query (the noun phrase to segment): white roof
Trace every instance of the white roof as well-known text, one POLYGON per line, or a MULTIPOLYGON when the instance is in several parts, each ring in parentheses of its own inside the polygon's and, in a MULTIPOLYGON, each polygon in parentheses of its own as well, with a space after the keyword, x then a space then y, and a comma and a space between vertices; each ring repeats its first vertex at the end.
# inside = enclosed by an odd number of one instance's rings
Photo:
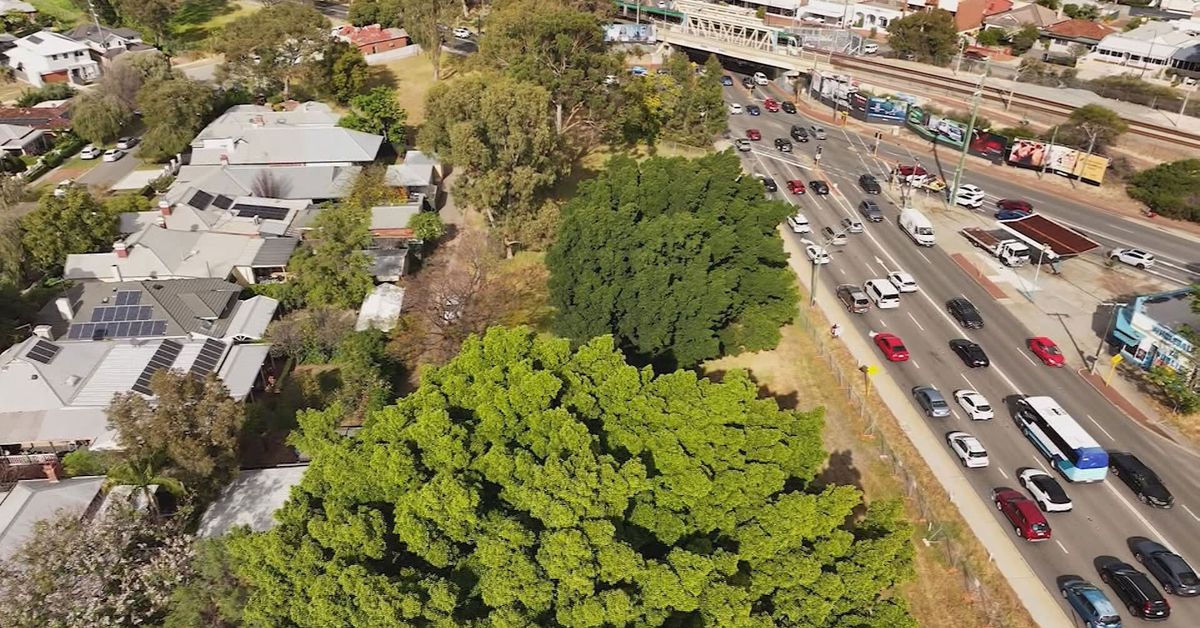
POLYGON ((265 128, 329 127, 335 126, 341 118, 340 114, 334 113, 329 106, 319 102, 311 101, 302 104, 291 111, 276 112, 269 107, 258 105, 238 105, 231 107, 208 125, 196 136, 195 140, 201 140, 237 137, 248 131, 265 128))
POLYGON ((420 213, 421 209, 420 205, 416 203, 409 203, 404 205, 371 207, 371 214, 370 229, 374 230, 407 228, 413 217, 420 213))
POLYGON ((224 337, 238 341, 261 340, 279 305, 278 301, 269 297, 259 295, 243 301, 239 301, 234 311, 224 337))
POLYGON ((372 328, 384 331, 390 331, 395 325, 401 313, 405 289, 389 283, 384 283, 377 286, 364 300, 359 312, 355 327, 355 331, 363 331, 372 328))
POLYGON ((29 539, 37 522, 53 517, 61 511, 82 515, 99 492, 106 478, 93 476, 66 479, 58 482, 46 480, 21 480, 8 492, 0 496, 0 559, 11 559, 29 539))
POLYGON ((245 344, 232 346, 220 368, 218 375, 227 388, 231 397, 237 400, 242 400, 246 398, 253 387, 256 380, 270 349, 270 345, 262 344, 245 344))
POLYGON ((406 163, 388 166, 385 172, 385 184, 394 187, 414 187, 431 185, 434 180, 434 164, 412 164, 406 163))
POLYGON ((1151 21, 1127 32, 1116 32, 1105 37, 1098 44, 1098 48, 1103 50, 1161 58, 1170 58, 1177 50, 1200 42, 1200 37, 1185 30, 1178 30, 1169 23, 1151 21))
POLYGON ((227 278, 236 266, 249 266, 263 242, 262 238, 204 231, 183 231, 148 226, 125 240, 128 256, 120 259, 114 252, 69 255, 64 266, 64 277, 71 279, 98 279, 104 281, 118 281, 113 266, 117 267, 123 280, 186 278, 227 278))
POLYGON ((33 13, 38 10, 30 4, 19 0, 0 0, 0 13, 18 12, 23 13, 33 13))
POLYGON ((247 525, 251 530, 260 532, 268 530, 275 525, 274 513, 287 501, 293 487, 300 483, 307 466, 299 465, 241 471, 236 479, 222 490, 221 494, 202 515, 197 532, 198 537, 209 538, 224 535, 236 526, 247 525))
POLYGON ((48 30, 44 30, 16 40, 16 46, 41 56, 82 51, 86 52, 88 48, 84 43, 76 41, 65 36, 48 30))

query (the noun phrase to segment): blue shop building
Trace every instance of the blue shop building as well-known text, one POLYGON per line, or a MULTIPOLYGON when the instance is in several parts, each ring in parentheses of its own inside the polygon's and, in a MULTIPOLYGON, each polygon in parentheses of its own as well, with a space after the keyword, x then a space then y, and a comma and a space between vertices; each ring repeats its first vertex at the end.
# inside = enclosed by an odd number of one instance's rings
POLYGON ((1187 371, 1192 369, 1191 356, 1193 346, 1180 331, 1189 327, 1200 332, 1200 316, 1192 311, 1193 294, 1191 288, 1187 288, 1167 292, 1138 296, 1115 312, 1110 341, 1129 360, 1147 370, 1158 365, 1168 366, 1178 371, 1187 371))

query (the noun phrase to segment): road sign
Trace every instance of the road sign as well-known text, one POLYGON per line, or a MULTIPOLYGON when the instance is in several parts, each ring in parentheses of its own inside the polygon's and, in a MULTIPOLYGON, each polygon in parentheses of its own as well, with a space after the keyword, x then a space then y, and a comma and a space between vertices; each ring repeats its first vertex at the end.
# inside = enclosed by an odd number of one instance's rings
POLYGON ((1122 362, 1124 358, 1122 354, 1118 354, 1110 357, 1110 363, 1114 366, 1122 362))

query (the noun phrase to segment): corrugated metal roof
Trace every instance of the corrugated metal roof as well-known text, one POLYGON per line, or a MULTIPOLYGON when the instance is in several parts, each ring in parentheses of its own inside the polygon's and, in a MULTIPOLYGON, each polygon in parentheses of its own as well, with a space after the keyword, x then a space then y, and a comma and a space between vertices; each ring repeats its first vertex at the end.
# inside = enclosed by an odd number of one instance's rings
POLYGON ((291 466, 241 471, 236 479, 222 490, 221 494, 202 515, 197 532, 198 537, 210 538, 224 535, 236 526, 247 525, 251 530, 260 532, 268 530, 276 524, 274 514, 289 498, 291 488, 301 482, 307 465, 291 466))
POLYGON ((259 295, 238 303, 227 327, 224 337, 238 341, 261 340, 278 307, 278 301, 269 297, 259 295))
POLYGON ((283 237, 264 239, 253 259, 250 266, 259 268, 266 267, 281 267, 286 266, 299 242, 297 238, 283 237))
POLYGON ((247 397, 254 385, 270 349, 270 345, 264 344, 245 344, 232 346, 220 368, 218 374, 234 400, 243 400, 247 397))
POLYGON ((0 503, 0 559, 11 559, 32 536, 37 522, 50 518, 62 511, 83 513, 100 491, 106 479, 102 477, 80 477, 54 482, 47 480, 26 480, 18 482, 14 488, 5 495, 0 503))

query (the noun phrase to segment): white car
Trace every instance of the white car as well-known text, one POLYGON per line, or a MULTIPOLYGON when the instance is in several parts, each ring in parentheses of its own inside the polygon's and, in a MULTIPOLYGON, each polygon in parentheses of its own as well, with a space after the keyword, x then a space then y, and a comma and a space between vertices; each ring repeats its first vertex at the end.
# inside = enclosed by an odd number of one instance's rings
POLYGON ((1055 478, 1048 474, 1036 468, 1031 468, 1020 472, 1019 479, 1021 484, 1039 505, 1044 512, 1067 512, 1073 509, 1072 501, 1055 478))
POLYGON ((977 186, 969 184, 960 185, 956 199, 956 204, 970 208, 979 208, 983 205, 985 194, 983 190, 977 186))
POLYGON ((809 132, 812 137, 818 140, 827 140, 827 135, 825 129, 822 127, 817 125, 813 125, 809 127, 809 132))
POLYGON ((79 155, 81 159, 86 160, 96 159, 101 156, 102 152, 101 150, 92 144, 87 144, 81 151, 79 155))
POLYGON ((136 137, 123 137, 119 138, 116 144, 116 148, 126 150, 133 148, 137 144, 138 140, 136 137))
POLYGON ((842 229, 850 233, 863 233, 864 228, 861 222, 855 219, 848 217, 844 217, 840 223, 842 229))
POLYGON ((814 244, 808 244, 805 248, 806 254, 809 260, 814 264, 820 265, 830 263, 831 259, 829 254, 824 248, 814 244))
POLYGON ((1155 256, 1151 253, 1139 249, 1129 248, 1115 248, 1108 252, 1108 259, 1115 260, 1142 269, 1147 269, 1151 267, 1155 264, 1155 256))
POLYGON ((741 104, 737 103, 731 103, 728 107, 728 111, 730 115, 737 115, 742 114, 744 110, 741 104))
POLYGON ((990 420, 994 418, 994 411, 987 399, 982 395, 974 390, 966 389, 961 389, 954 392, 954 397, 957 402, 971 420, 990 420))
POLYGON ((798 213, 787 218, 787 222, 793 233, 800 234, 811 233, 812 231, 811 226, 807 218, 802 213, 798 213))
POLYGON ((122 158, 126 153, 122 150, 114 148, 106 151, 103 155, 102 160, 106 162, 113 162, 117 161, 122 158))
POLYGON ((917 292, 919 288, 917 283, 911 275, 902 271, 894 271, 888 274, 887 278, 896 288, 900 293, 908 293, 917 292))
POLYGON ((966 468, 983 468, 989 466, 988 454, 978 439, 966 432, 956 431, 947 435, 947 440, 952 450, 966 468))
POLYGON ((605 85, 614 85, 618 83, 619 79, 614 75, 609 74, 605 77, 604 81, 603 81, 605 85))
POLYGON ((453 36, 460 39, 469 39, 472 37, 472 33, 469 29, 461 27, 457 27, 452 30, 453 36))
POLYGON ((764 73, 760 72, 755 72, 752 77, 755 84, 760 86, 764 86, 769 84, 769 79, 764 73))
POLYGON ((862 45, 861 50, 863 54, 876 54, 878 51, 878 44, 874 42, 864 42, 862 45))

